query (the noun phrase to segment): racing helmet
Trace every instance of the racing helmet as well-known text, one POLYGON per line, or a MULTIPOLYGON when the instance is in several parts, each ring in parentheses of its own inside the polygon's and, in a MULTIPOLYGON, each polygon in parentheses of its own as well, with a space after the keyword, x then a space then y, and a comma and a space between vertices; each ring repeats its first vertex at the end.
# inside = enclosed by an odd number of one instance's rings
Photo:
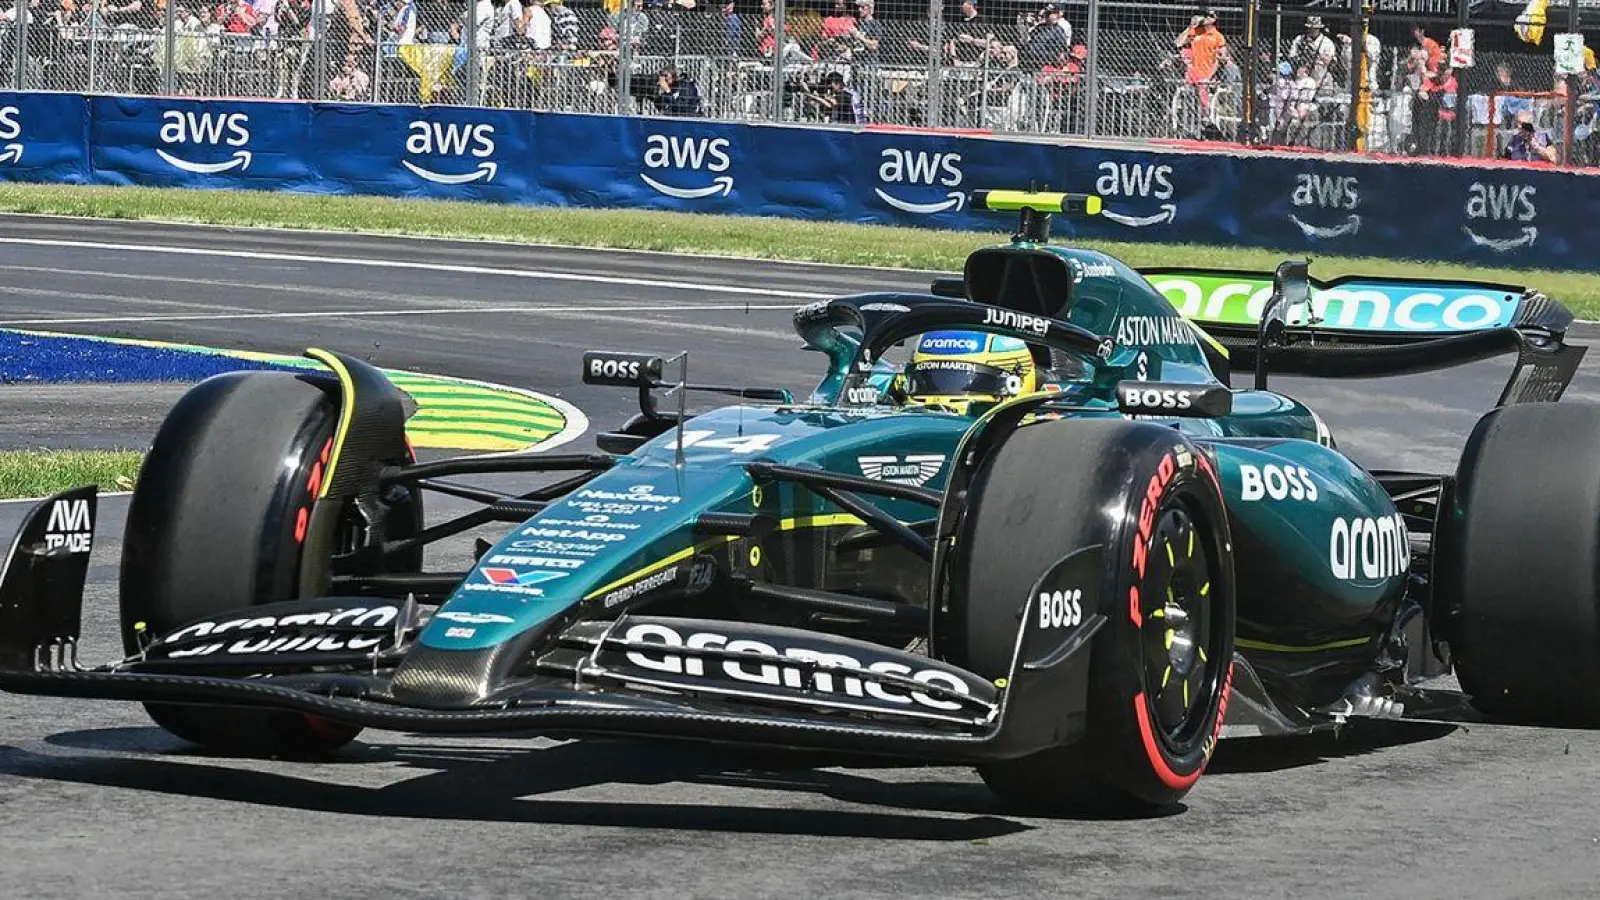
POLYGON ((1008 336, 968 331, 939 331, 923 334, 899 381, 900 390, 908 405, 942 406, 965 414, 973 401, 998 401, 1009 397, 1032 393, 1038 390, 1038 371, 1031 352, 1025 342, 1008 336))

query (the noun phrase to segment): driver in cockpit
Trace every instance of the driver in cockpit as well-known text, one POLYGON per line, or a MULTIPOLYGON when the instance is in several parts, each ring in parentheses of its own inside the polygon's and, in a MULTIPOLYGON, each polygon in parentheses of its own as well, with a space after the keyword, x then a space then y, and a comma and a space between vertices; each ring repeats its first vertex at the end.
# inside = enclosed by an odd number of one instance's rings
POLYGON ((910 361, 895 381, 890 394, 904 404, 945 408, 965 415, 973 402, 996 402, 1040 390, 1039 370, 1031 350, 1025 342, 1008 336, 974 331, 938 331, 922 334, 910 361))

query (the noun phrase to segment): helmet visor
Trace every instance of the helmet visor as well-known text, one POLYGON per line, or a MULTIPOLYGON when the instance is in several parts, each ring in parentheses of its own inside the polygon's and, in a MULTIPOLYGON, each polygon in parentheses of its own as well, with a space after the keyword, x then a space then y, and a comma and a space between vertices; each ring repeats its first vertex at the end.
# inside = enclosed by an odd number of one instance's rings
POLYGON ((972 395, 1003 396, 1017 392, 1016 377, 997 367, 956 360, 929 360, 913 364, 907 373, 906 391, 911 396, 949 396, 972 395))

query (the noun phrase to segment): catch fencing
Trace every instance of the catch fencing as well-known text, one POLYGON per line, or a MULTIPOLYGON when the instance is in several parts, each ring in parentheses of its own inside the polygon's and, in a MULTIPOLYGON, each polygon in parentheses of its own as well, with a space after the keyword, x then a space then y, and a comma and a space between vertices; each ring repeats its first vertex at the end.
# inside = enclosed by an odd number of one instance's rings
POLYGON ((878 124, 1048 136, 1207 141, 1423 156, 1498 155, 1517 112, 1530 111, 1565 160, 1585 166, 1600 162, 1600 76, 1591 68, 1569 77, 1554 74, 1553 37, 1583 23, 1556 15, 1532 44, 1515 36, 1517 14, 1489 1, 1389 0, 1365 8, 1334 0, 1281 4, 1234 0, 1214 6, 1215 36, 1199 36, 1194 6, 1124 0, 1062 0, 1053 12, 1039 0, 984 0, 977 9, 952 0, 740 0, 731 4, 685 0, 572 0, 424 0, 25 0, 0 13, 0 89, 143 95, 455 105, 557 112, 693 117, 741 122, 878 124), (1328 55, 1308 86, 1297 74, 1311 16, 1322 20, 1328 55), (1471 68, 1451 68, 1448 51, 1452 31, 1473 28, 1479 48, 1471 68))

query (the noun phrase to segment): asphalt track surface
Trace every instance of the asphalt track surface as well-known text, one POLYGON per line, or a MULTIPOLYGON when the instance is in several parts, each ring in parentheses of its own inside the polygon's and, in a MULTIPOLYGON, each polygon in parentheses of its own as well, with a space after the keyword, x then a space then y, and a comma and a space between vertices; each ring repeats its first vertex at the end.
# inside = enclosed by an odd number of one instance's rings
MULTIPOLYGON (((371 731, 337 762, 311 765, 220 758, 193 751, 150 726, 135 706, 0 696, 0 898, 101 896, 140 897, 1018 897, 1593 897, 1600 874, 1600 824, 1592 814, 1600 733, 1482 725, 1355 727, 1337 739, 1224 741, 1211 769, 1177 814, 1140 822, 1016 817, 995 803, 971 771, 631 743, 423 737, 371 731)), ((385 364, 540 388, 579 404, 601 428, 629 412, 627 396, 578 384, 582 348, 690 350, 694 378, 809 387, 819 360, 796 350, 787 314, 799 295, 925 285, 926 275, 539 248, 0 218, 0 325, 297 352, 308 343, 348 350, 385 364), (257 256, 171 255, 83 245, 83 241, 249 253, 257 256), (260 257, 264 254, 401 261, 403 268, 260 257), (417 267, 437 264, 580 276, 558 279, 417 267)), ((1476 415, 1493 400, 1507 366, 1487 363, 1447 373, 1367 383, 1276 383, 1318 407, 1346 449, 1372 466, 1448 469, 1476 415)), ((6 385, 0 445, 143 446, 179 390, 168 387, 78 391, 6 385)), ((113 656, 115 570, 125 501, 105 500, 87 604, 88 661, 113 656)), ((1587 362, 1571 396, 1600 398, 1600 370, 1587 362)), ((0 527, 9 535, 20 507, 0 504, 0 527)))

